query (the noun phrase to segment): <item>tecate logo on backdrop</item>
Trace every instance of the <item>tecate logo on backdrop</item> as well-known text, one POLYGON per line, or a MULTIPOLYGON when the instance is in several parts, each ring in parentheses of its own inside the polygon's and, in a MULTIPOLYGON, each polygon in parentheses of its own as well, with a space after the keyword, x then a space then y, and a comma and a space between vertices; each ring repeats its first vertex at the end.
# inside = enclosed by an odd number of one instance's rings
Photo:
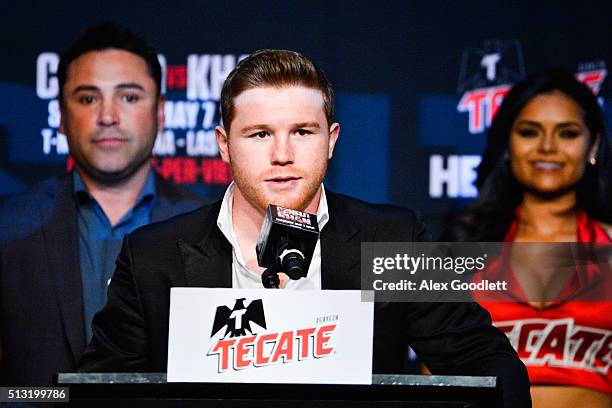
MULTIPOLYGON (((458 92, 461 96, 456 109, 460 113, 467 113, 467 128, 471 135, 482 135, 490 125, 503 100, 514 84, 525 76, 525 66, 523 60, 521 44, 515 40, 494 40, 485 42, 482 47, 470 47, 463 52, 458 85, 458 92)), ((474 198, 479 194, 474 184, 477 176, 476 171, 482 157, 476 154, 452 155, 438 155, 430 155, 429 166, 429 194, 431 198, 474 198)), ((608 73, 604 60, 596 62, 580 63, 575 77, 590 87, 597 96, 608 73)), ((601 105, 604 99, 599 98, 601 105)))
POLYGON ((521 44, 515 40, 506 41, 498 40, 486 41, 481 48, 472 47, 463 51, 458 86, 458 91, 462 96, 457 106, 457 110, 462 113, 468 112, 468 129, 471 134, 481 133, 489 126, 503 99, 513 84, 525 76, 525 69, 521 44))
MULTIPOLYGON (((162 68, 162 93, 167 94, 168 98, 164 106, 165 127, 159 131, 153 152, 156 157, 154 164, 161 175, 165 178, 180 184, 193 184, 201 182, 207 184, 228 184, 231 180, 228 166, 220 160, 214 129, 219 121, 219 102, 222 85, 227 76, 239 61, 248 55, 192 54, 187 56, 185 64, 169 65, 164 55, 159 54, 158 59, 162 68)), ((45 155, 67 156, 69 152, 66 136, 59 132, 60 112, 58 99, 59 89, 57 74, 59 54, 51 52, 43 52, 38 55, 36 62, 36 93, 39 99, 47 101, 47 117, 46 124, 41 123, 42 150, 45 155)))
POLYGON ((332 322, 337 320, 337 316, 317 320, 319 325, 298 329, 280 332, 268 332, 262 299, 253 300, 245 307, 245 298, 236 299, 232 309, 224 305, 217 307, 210 338, 218 336, 223 332, 219 339, 213 345, 206 356, 218 358, 218 372, 234 371, 267 366, 275 364, 304 361, 313 358, 323 358, 329 356, 334 352, 333 337, 337 324, 332 322))

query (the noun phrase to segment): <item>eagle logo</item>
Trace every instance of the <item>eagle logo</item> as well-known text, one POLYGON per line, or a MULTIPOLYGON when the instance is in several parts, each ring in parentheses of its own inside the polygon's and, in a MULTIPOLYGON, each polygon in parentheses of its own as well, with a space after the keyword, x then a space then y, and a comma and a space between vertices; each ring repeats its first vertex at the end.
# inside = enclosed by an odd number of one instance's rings
POLYGON ((212 337, 225 327, 227 328, 222 338, 233 337, 237 337, 255 334, 251 327, 251 323, 255 323, 261 327, 267 330, 263 307, 263 303, 261 299, 251 301, 247 308, 245 305, 245 298, 240 298, 235 300, 233 310, 224 305, 217 307, 214 320, 211 336, 212 337))
POLYGON ((470 90, 499 85, 504 84, 512 84, 522 79, 525 75, 525 67, 521 44, 518 40, 487 40, 482 48, 472 47, 465 49, 462 56, 458 86, 458 93, 461 94, 470 90))

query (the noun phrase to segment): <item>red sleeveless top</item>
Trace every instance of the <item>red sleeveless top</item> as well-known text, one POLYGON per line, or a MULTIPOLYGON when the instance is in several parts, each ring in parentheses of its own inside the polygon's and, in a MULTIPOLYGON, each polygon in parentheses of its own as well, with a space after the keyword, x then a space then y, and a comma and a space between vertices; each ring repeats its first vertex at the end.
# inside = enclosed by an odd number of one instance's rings
MULTIPOLYGON (((527 368, 531 383, 541 385, 546 384, 579 386, 610 394, 612 389, 612 302, 603 301, 593 302, 580 301, 581 293, 594 289, 589 283, 611 272, 608 267, 604 269, 595 265, 587 265, 584 271, 572 280, 561 293, 560 299, 564 299, 570 293, 573 300, 557 302, 543 309, 537 309, 522 301, 512 302, 487 301, 482 297, 475 299, 490 312, 494 325, 506 334, 527 368)), ((577 242, 611 243, 612 240, 600 225, 582 212, 577 216, 577 242)), ((487 278, 493 278, 502 269, 500 264, 493 261, 486 270, 487 278)), ((519 223, 515 220, 503 241, 510 242, 514 241, 519 223)), ((606 299, 611 295, 609 285, 600 285, 596 290, 603 291, 597 299, 606 299)), ((521 293, 518 298, 526 299, 521 293)))

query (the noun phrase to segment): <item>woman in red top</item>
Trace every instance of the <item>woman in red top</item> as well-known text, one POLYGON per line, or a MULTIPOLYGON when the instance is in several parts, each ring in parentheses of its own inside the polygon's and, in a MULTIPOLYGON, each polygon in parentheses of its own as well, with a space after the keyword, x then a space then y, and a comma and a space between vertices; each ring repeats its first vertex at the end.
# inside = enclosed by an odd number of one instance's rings
MULTIPOLYGON (((441 238, 442 241, 577 242, 612 242, 612 188, 610 143, 603 114, 593 93, 569 73, 561 71, 546 71, 529 77, 514 86, 503 102, 488 133, 487 144, 478 173, 479 198, 455 218, 441 238)), ((580 296, 570 301, 544 302, 483 302, 497 327, 507 334, 529 371, 534 407, 612 407, 612 302, 579 302, 580 296)), ((516 259, 512 258, 511 264, 519 283, 529 299, 544 299, 555 279, 520 275, 516 259)))

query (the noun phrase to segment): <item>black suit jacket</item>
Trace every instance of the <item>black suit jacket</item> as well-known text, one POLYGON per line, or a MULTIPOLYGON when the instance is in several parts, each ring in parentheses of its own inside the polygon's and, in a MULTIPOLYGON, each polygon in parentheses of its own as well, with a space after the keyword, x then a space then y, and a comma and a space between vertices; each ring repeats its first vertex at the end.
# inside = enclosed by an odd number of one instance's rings
MULTIPOLYGON (((125 237, 124 242, 110 286, 107 304, 94 318, 92 341, 83 355, 80 371, 166 372, 167 356, 170 287, 231 287, 231 246, 216 225, 220 206, 219 202, 163 223, 146 226, 125 237)), ((508 390, 506 396, 514 401, 512 406, 529 406, 529 391, 526 370, 505 336, 491 325, 488 313, 474 303, 376 303, 375 308, 374 373, 399 373, 406 354, 406 343, 410 344, 432 372, 442 374, 501 375, 508 390)), ((321 233, 321 276, 323 289, 360 289, 360 242, 421 241, 429 238, 423 225, 412 211, 393 206, 369 204, 327 191, 330 219, 321 233)))
MULTIPOLYGON (((82 287, 80 270, 77 209, 72 192, 72 176, 47 180, 20 194, 3 198, 0 203, 0 348, 2 356, 0 363, 0 385, 51 385, 54 372, 76 371, 77 364, 86 344, 85 340, 82 287)), ((206 199, 170 184, 157 175, 156 182, 156 201, 152 211, 152 221, 161 221, 185 212, 191 211, 207 203, 206 199)))

